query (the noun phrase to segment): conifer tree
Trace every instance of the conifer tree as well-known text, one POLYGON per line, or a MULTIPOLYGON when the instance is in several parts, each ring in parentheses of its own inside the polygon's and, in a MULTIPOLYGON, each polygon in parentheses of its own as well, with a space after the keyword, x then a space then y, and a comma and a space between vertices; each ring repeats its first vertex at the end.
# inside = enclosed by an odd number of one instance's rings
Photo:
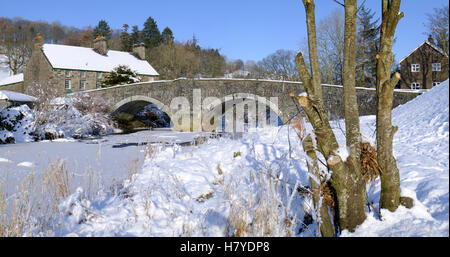
POLYGON ((106 21, 104 20, 100 20, 97 26, 94 28, 93 33, 94 38, 96 38, 98 36, 102 36, 109 40, 110 38, 111 40, 112 32, 112 31, 110 27, 106 21))
POLYGON ((124 24, 123 27, 123 29, 120 36, 121 47, 121 51, 124 51, 129 52, 132 50, 132 46, 131 37, 129 33, 128 32, 129 25, 128 24, 124 24))
POLYGON ((377 63, 376 56, 379 50, 379 32, 380 28, 378 24, 379 19, 373 20, 375 13, 372 13, 371 10, 362 6, 359 12, 358 19, 359 25, 357 41, 357 86, 374 87, 376 84, 376 67, 377 63))
POLYGON ((158 46, 161 42, 161 34, 158 28, 156 21, 151 17, 149 17, 144 24, 144 27, 141 32, 141 36, 143 41, 146 46, 146 47, 150 49, 158 46))
POLYGON ((174 38, 173 33, 169 27, 166 27, 162 32, 161 34, 162 42, 173 42, 174 40, 174 38))
POLYGON ((140 32, 138 27, 139 26, 135 25, 132 27, 132 31, 130 37, 130 45, 137 44, 135 43, 141 42, 141 32, 140 32))

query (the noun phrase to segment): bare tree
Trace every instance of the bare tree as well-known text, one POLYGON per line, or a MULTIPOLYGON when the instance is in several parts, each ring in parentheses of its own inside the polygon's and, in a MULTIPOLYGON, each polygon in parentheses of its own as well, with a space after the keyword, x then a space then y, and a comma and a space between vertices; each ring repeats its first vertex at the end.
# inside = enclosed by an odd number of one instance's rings
POLYGON ((435 40, 437 45, 448 55, 449 53, 449 5, 446 5, 440 8, 434 8, 434 12, 430 14, 426 14, 428 19, 425 25, 428 30, 427 34, 431 35, 435 40))
POLYGON ((298 78, 297 71, 295 63, 295 53, 292 51, 280 49, 266 57, 257 63, 258 68, 259 66, 260 73, 264 74, 263 76, 268 78, 280 80, 297 80, 298 78))
POLYGON ((32 39, 34 35, 32 30, 28 23, 21 22, 21 24, 7 23, 3 26, 0 32, 0 54, 4 54, 7 58, 2 62, 7 65, 14 75, 19 73, 23 71, 27 62, 31 55, 33 47, 32 39))
MULTIPOLYGON (((346 143, 350 150, 350 156, 345 160, 337 153, 339 145, 330 125, 323 101, 317 45, 315 17, 315 3, 311 0, 303 0, 306 13, 306 17, 308 37, 309 58, 311 67, 311 75, 308 70, 301 52, 297 53, 296 60, 299 74, 307 92, 307 97, 302 96, 298 97, 298 102, 305 112, 314 129, 317 143, 317 149, 327 161, 328 168, 332 170, 330 182, 336 196, 336 208, 335 226, 342 230, 346 229, 352 231, 365 220, 365 184, 360 171, 360 151, 359 147, 360 137, 358 111, 355 89, 355 58, 356 20, 357 5, 356 0, 345 0, 345 33, 343 79, 344 85, 344 97, 347 129, 346 143)), ((320 183, 328 183, 327 180, 320 183)))
POLYGON ((344 45, 344 14, 340 9, 336 9, 327 17, 320 21, 317 27, 317 40, 318 54, 322 75, 322 82, 325 82, 329 84, 342 84, 343 61, 344 45))

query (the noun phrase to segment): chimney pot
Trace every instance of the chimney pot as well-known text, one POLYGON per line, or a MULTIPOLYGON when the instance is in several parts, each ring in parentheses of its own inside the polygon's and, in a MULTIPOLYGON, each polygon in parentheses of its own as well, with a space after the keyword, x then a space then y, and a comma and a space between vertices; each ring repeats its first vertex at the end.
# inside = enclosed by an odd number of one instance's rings
POLYGON ((41 47, 43 43, 43 39, 40 35, 40 33, 37 33, 35 38, 34 41, 34 50, 39 50, 41 47))
POLYGON ((429 43, 434 44, 434 40, 432 36, 430 35, 429 34, 428 41, 429 43))

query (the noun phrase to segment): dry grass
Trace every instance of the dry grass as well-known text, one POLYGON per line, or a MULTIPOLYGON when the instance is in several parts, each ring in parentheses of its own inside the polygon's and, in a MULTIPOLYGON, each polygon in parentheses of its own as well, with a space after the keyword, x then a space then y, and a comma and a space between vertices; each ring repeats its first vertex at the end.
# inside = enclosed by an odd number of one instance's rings
MULTIPOLYGON (((236 237, 259 236, 293 236, 294 224, 295 224, 289 211, 291 198, 284 202, 281 195, 282 189, 278 189, 278 181, 269 175, 267 171, 251 172, 256 185, 257 192, 250 192, 244 196, 241 192, 235 192, 238 186, 228 185, 226 190, 230 204, 230 214, 228 217, 228 225, 227 227, 228 235, 236 237)), ((283 184, 283 187, 287 185, 283 184)))
POLYGON ((33 207, 30 197, 31 197, 31 190, 34 186, 34 171, 22 181, 16 193, 9 199, 7 191, 8 189, 7 182, 5 187, 0 180, 0 237, 19 237, 23 235, 25 226, 28 224, 33 207))
POLYGON ((55 212, 59 212, 58 207, 58 203, 63 199, 67 198, 70 194, 71 190, 69 172, 67 167, 64 161, 57 158, 54 163, 50 163, 50 164, 42 176, 42 184, 47 190, 50 195, 50 199, 52 204, 53 209, 55 212))

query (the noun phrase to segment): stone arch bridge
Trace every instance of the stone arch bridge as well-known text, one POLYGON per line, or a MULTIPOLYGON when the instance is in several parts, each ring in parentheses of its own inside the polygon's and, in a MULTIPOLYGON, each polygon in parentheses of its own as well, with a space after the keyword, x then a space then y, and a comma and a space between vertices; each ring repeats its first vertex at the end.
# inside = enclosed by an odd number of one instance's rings
MULTIPOLYGON (((250 79, 186 79, 182 78, 174 80, 165 80, 130 84, 86 91, 82 92, 90 95, 104 98, 112 103, 111 113, 125 112, 134 115, 145 106, 151 103, 154 104, 171 118, 174 129, 178 131, 186 131, 191 130, 200 131, 200 126, 205 130, 204 120, 209 120, 213 114, 223 115, 227 111, 225 106, 232 106, 238 102, 243 100, 248 106, 252 106, 251 102, 258 103, 263 102, 285 122, 298 112, 297 106, 289 96, 289 92, 298 95, 306 91, 301 82, 260 80, 250 79), (195 122, 178 122, 180 117, 191 117, 195 122), (202 125, 197 125, 195 118, 198 118, 202 125), (197 116, 208 117, 203 119, 197 116)), ((325 105, 331 118, 344 117, 343 94, 343 87, 334 85, 323 85, 323 95, 325 105)), ((376 114, 376 90, 368 88, 357 88, 356 92, 359 106, 360 116, 376 114)), ((417 96, 418 93, 405 90, 395 90, 394 107, 403 104, 417 96)))

